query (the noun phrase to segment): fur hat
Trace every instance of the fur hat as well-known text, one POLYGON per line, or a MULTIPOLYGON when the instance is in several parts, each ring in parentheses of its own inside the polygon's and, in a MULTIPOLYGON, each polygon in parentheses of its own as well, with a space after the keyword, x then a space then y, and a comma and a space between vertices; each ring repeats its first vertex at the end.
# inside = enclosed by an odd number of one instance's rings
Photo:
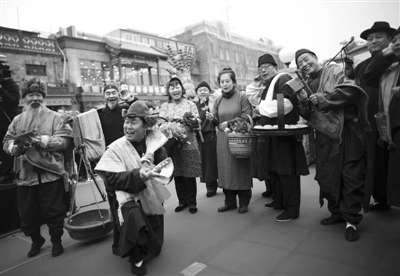
POLYGON ((271 64, 275 66, 277 66, 277 64, 275 60, 272 55, 268 54, 263 54, 265 55, 260 56, 258 60, 258 67, 259 67, 263 64, 267 63, 271 64))
POLYGON ((361 38, 365 40, 367 40, 369 34, 377 32, 384 32, 388 34, 389 36, 393 36, 393 33, 397 31, 395 29, 390 27, 389 23, 384 21, 376 21, 378 22, 374 22, 373 26, 369 29, 363 31, 360 35, 361 38))
POLYGON ((42 94, 44 99, 47 95, 47 86, 45 82, 40 79, 35 77, 28 81, 24 81, 21 86, 21 95, 23 99, 28 93, 33 92, 38 92, 42 94))
POLYGON ((298 67, 298 65, 297 61, 300 56, 306 53, 309 53, 317 57, 317 55, 313 52, 308 49, 302 48, 304 49, 300 49, 296 51, 295 55, 295 59, 297 67, 298 67))

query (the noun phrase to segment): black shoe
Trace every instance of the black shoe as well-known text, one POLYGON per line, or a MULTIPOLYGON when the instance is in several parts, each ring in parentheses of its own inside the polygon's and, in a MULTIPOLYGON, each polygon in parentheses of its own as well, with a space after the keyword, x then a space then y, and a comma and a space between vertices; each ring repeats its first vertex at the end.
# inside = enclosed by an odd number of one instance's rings
POLYGON ((62 255, 64 251, 64 249, 61 243, 62 242, 55 242, 54 244, 53 242, 52 250, 51 252, 53 257, 56 257, 62 255))
POLYGON ((147 269, 144 263, 144 261, 143 260, 141 266, 137 266, 133 263, 131 263, 131 272, 134 274, 132 275, 139 276, 143 276, 147 275, 147 269))
POLYGON ((4 175, 0 177, 0 184, 12 184, 14 182, 15 176, 14 174, 4 174, 4 175))
POLYGON ((347 241, 354 242, 358 240, 359 238, 359 234, 357 230, 350 226, 346 228, 345 233, 345 238, 347 241))
POLYGON ((238 207, 233 205, 231 206, 225 205, 223 206, 218 208, 218 212, 225 212, 229 210, 232 210, 237 208, 238 207))
POLYGON ((240 206, 238 212, 240 213, 238 214, 243 214, 248 212, 248 207, 246 206, 240 206))
POLYGON ((268 191, 266 191, 262 193, 262 197, 267 198, 271 196, 272 194, 272 192, 268 191))
POLYGON ((43 245, 44 245, 45 241, 45 239, 44 238, 40 236, 41 237, 32 242, 31 250, 28 252, 27 256, 30 258, 35 256, 39 254, 43 245))
POLYGON ((369 211, 374 212, 386 211, 390 209, 391 207, 390 205, 378 203, 379 202, 375 202, 375 203, 369 205, 369 211))
POLYGON ((265 204, 265 207, 270 209, 283 210, 284 210, 284 208, 278 207, 276 203, 275 202, 272 202, 265 204))
POLYGON ((179 205, 179 206, 175 208, 175 212, 180 212, 186 208, 187 208, 187 204, 183 205, 179 205))
POLYGON ((321 225, 331 225, 340 223, 344 223, 346 221, 340 217, 336 217, 332 216, 324 219, 320 221, 321 225))
POLYGON ((189 211, 192 215, 193 214, 197 213, 198 210, 197 207, 193 206, 189 206, 189 211))
POLYGON ((285 222, 289 221, 293 219, 297 219, 298 217, 299 216, 294 216, 290 214, 289 214, 285 211, 281 213, 281 214, 276 217, 276 221, 279 222, 285 222))
POLYGON ((206 197, 210 198, 211 197, 215 196, 216 194, 216 192, 207 192, 206 195, 206 197))

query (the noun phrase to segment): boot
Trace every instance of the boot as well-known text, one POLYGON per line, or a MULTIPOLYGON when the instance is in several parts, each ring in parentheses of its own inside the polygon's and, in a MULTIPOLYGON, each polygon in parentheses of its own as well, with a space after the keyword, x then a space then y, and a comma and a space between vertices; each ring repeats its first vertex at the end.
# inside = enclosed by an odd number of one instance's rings
POLYGON ((39 254, 43 245, 44 245, 45 241, 45 239, 39 234, 41 233, 37 233, 33 235, 31 235, 32 243, 32 245, 30 250, 27 255, 30 258, 35 256, 39 254))
POLYGON ((63 255, 64 250, 63 246, 61 242, 61 237, 53 237, 51 238, 52 246, 52 250, 51 252, 53 257, 56 257, 61 255, 62 253, 63 255))

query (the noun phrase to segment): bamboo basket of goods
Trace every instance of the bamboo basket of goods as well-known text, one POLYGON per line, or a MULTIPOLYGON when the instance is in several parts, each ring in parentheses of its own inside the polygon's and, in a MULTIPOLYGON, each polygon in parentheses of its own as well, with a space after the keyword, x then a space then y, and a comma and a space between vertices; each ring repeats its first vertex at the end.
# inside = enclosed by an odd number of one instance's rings
POLYGON ((256 149, 257 145, 257 136, 249 133, 254 124, 251 116, 247 115, 249 122, 247 120, 239 121, 235 121, 227 132, 228 143, 231 154, 236 158, 250 158, 254 153, 256 149))

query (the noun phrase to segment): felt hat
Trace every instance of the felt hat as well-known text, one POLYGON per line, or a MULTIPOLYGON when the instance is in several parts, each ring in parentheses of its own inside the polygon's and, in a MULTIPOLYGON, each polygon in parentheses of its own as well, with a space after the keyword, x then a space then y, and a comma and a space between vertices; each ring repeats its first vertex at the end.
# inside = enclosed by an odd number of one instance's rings
POLYGON ((103 89, 103 94, 108 90, 112 89, 117 91, 118 92, 119 92, 118 87, 114 85, 105 85, 103 89))
POLYGON ((206 81, 202 81, 196 88, 195 90, 197 94, 197 90, 202 87, 206 87, 211 93, 211 89, 209 85, 206 81))
POLYGON ((391 37, 396 30, 395 29, 390 27, 389 23, 384 21, 376 21, 378 22, 374 22, 373 26, 369 29, 363 31, 360 35, 361 38, 365 40, 367 40, 369 34, 377 32, 384 32, 388 34, 391 37))
POLYGON ((400 34, 400 26, 392 35, 392 37, 396 36, 396 35, 400 34))
POLYGON ((144 101, 142 101, 138 100, 131 104, 128 110, 124 109, 122 111, 122 115, 125 119, 126 117, 130 118, 139 117, 145 118, 149 116, 150 114, 148 106, 146 105, 144 101))
POLYGON ((267 63, 271 64, 275 66, 277 66, 277 64, 275 60, 272 55, 268 54, 263 54, 265 55, 260 56, 258 60, 258 66, 259 68, 262 64, 266 64, 267 63))
POLYGON ((28 93, 34 92, 38 92, 42 94, 44 99, 47 95, 47 86, 45 82, 40 79, 35 77, 28 81, 25 81, 23 84, 22 82, 21 95, 23 99, 28 93))
POLYGON ((317 57, 317 55, 315 53, 308 49, 304 48, 297 50, 295 54, 295 59, 297 67, 298 67, 298 65, 297 61, 300 56, 306 53, 309 53, 317 57))

